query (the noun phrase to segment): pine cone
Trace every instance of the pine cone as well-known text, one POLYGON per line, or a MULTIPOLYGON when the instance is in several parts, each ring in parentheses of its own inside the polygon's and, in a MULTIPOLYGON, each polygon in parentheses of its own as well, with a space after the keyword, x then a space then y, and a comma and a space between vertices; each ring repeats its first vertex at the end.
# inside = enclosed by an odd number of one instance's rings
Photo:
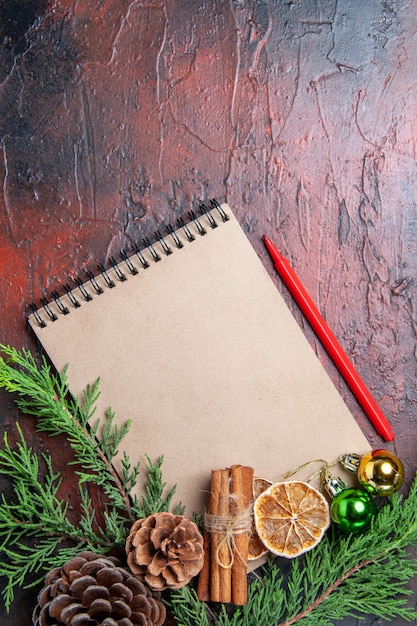
POLYGON ((188 583, 192 577, 198 574, 202 568, 204 559, 203 546, 203 539, 195 523, 183 516, 165 512, 161 512, 135 522, 131 529, 126 542, 127 563, 131 570, 140 580, 145 581, 151 589, 161 591, 166 588, 179 589, 188 583))
POLYGON ((32 615, 32 625, 37 626, 137 626, 160 626, 165 622, 166 612, 164 605, 158 600, 153 598, 150 590, 129 572, 121 567, 118 559, 96 555, 91 552, 84 552, 63 565, 52 570, 47 574, 44 587, 38 595, 38 603, 32 615))

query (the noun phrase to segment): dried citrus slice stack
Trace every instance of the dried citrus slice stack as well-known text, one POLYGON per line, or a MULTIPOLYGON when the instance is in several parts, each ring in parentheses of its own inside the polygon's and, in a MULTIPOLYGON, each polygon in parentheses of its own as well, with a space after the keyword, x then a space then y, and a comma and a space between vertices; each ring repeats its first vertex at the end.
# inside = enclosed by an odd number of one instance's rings
MULTIPOLYGON (((256 529, 254 517, 249 541, 248 561, 253 561, 257 559, 268 552, 268 550, 259 537, 256 529)), ((261 478, 255 477, 253 481, 253 501, 256 501, 259 495, 272 485, 271 481, 261 478)))
POLYGON ((265 546, 274 554, 288 558, 293 558, 311 549, 318 544, 330 523, 329 506, 325 498, 317 489, 302 481, 287 481, 273 484, 265 491, 259 495, 254 504, 254 516, 257 533, 265 546))

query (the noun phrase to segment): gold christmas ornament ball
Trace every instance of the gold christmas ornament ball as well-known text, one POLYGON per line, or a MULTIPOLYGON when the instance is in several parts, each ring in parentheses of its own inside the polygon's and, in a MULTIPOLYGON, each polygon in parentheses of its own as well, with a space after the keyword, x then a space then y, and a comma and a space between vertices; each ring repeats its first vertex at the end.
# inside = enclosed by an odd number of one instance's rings
POLYGON ((372 451, 364 455, 360 460, 357 472, 358 479, 361 486, 372 495, 383 496, 391 495, 400 489, 404 481, 405 472, 404 467, 400 459, 395 455, 389 451, 380 449, 372 451))

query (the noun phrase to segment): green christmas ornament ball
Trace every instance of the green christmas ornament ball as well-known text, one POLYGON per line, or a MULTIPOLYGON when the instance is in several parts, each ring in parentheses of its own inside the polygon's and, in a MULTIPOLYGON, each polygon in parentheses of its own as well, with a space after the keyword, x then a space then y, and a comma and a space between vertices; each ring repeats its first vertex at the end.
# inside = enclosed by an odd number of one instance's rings
POLYGON ((360 532, 366 529, 370 523, 372 518, 377 512, 377 508, 374 501, 368 492, 357 488, 346 488, 339 492, 333 499, 330 506, 330 514, 332 519, 343 531, 353 533, 360 532))
POLYGON ((378 496, 386 496, 391 495, 397 491, 402 485, 404 481, 404 467, 399 458, 389 451, 380 449, 372 451, 362 456, 359 462, 357 473, 357 477, 362 488, 369 492, 370 494, 378 496))

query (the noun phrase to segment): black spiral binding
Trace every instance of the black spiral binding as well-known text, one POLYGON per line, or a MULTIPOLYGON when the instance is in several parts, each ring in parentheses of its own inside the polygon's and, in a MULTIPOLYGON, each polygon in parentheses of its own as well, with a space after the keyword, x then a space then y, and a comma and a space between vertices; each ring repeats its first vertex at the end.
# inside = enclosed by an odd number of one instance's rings
POLYGON ((80 303, 75 297, 70 286, 71 285, 65 284, 64 287, 66 293, 71 303, 74 308, 78 308, 82 305, 80 303))
POLYGON ((121 262, 111 257, 109 261, 110 267, 106 268, 103 264, 98 264, 98 274, 94 275, 90 270, 86 270, 86 278, 84 282, 79 276, 75 280, 75 286, 71 287, 68 283, 63 286, 64 294, 62 295, 56 290, 51 291, 51 299, 41 298, 41 307, 32 302, 29 307, 35 321, 40 328, 46 327, 48 323, 57 321, 60 315, 68 315, 71 309, 62 301, 63 296, 68 298, 68 303, 75 309, 81 307, 83 302, 87 303, 93 300, 93 297, 101 295, 105 291, 97 279, 101 276, 103 286, 109 289, 115 288, 118 282, 125 282, 129 275, 134 276, 139 275, 139 270, 131 260, 135 256, 139 260, 141 270, 149 268, 150 264, 146 256, 153 262, 157 263, 165 256, 171 255, 174 249, 183 249, 184 244, 179 235, 180 231, 186 241, 191 243, 199 236, 204 236, 209 230, 217 227, 219 217, 222 222, 228 221, 229 217, 217 200, 211 200, 209 208, 203 203, 199 205, 199 215, 192 209, 188 214, 188 222, 182 217, 178 218, 175 229, 170 223, 166 228, 167 235, 162 234, 161 229, 157 229, 154 234, 155 241, 151 242, 149 238, 143 239, 144 248, 134 247, 133 254, 129 256, 124 249, 120 254, 121 262), (113 271, 114 279, 110 276, 109 271, 113 271), (156 248, 157 244, 160 249, 160 253, 156 248), (203 217, 206 223, 203 225, 203 217))

